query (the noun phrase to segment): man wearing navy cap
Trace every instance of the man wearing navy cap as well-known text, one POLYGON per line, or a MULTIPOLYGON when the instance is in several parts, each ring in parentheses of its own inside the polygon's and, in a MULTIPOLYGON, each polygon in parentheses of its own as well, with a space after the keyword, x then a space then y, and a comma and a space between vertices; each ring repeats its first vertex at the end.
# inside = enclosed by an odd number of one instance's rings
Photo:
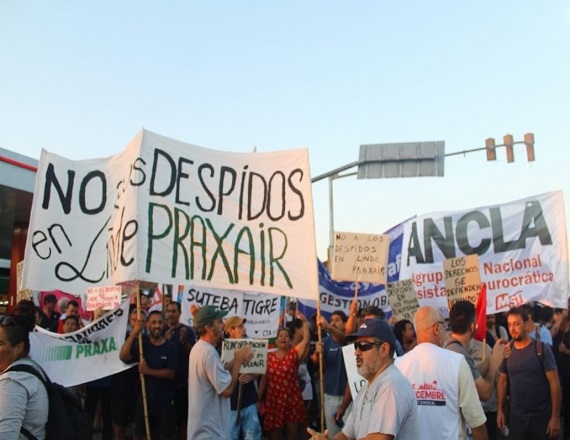
MULTIPOLYGON (((411 385, 393 364, 393 359, 396 342, 393 334, 389 326, 385 321, 376 319, 366 319, 357 332, 346 337, 347 342, 354 342, 356 362, 358 373, 366 379, 367 384, 361 388, 353 404, 353 409, 342 431, 335 436, 334 440, 361 439, 373 434, 377 435, 373 438, 408 440, 416 440, 420 438, 419 421, 415 397, 411 385)), ((315 440, 328 439, 328 431, 323 435, 309 428, 308 431, 315 440)))
POLYGON ((238 381, 239 370, 242 364, 249 362, 254 357, 250 346, 245 346, 235 351, 233 360, 224 367, 217 351, 216 347, 223 337, 224 323, 222 319, 228 312, 219 310, 212 306, 203 306, 194 313, 194 324, 196 335, 200 338, 190 353, 189 363, 188 386, 189 401, 187 438, 195 440, 207 439, 218 440, 226 440, 230 438, 231 427, 230 397, 238 381))

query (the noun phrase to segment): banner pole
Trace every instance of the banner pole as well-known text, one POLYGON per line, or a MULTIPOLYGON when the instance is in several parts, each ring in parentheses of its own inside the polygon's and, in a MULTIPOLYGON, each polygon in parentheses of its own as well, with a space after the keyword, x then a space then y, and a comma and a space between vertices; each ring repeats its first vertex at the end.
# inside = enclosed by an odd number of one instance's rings
MULTIPOLYGON (((323 433, 325 429, 324 398, 324 375, 323 354, 322 350, 319 354, 319 378, 320 388, 319 392, 320 396, 320 418, 321 430, 323 433)), ((317 307, 317 322, 319 322, 321 316, 321 312, 320 299, 317 299, 316 303, 317 307)), ((322 343, 322 335, 321 326, 317 324, 317 328, 318 342, 320 346, 322 343)))
MULTIPOLYGON (((151 440, 151 434, 149 422, 148 405, 147 399, 145 377, 141 371, 139 374, 141 385, 142 394, 143 402, 143 411, 145 424, 145 428, 147 440, 151 440)), ((139 287, 139 283, 137 280, 135 291, 136 296, 137 314, 137 320, 141 320, 141 311, 139 287)), ((143 362, 144 359, 143 354, 143 332, 141 331, 138 336, 139 356, 139 363, 143 362)))

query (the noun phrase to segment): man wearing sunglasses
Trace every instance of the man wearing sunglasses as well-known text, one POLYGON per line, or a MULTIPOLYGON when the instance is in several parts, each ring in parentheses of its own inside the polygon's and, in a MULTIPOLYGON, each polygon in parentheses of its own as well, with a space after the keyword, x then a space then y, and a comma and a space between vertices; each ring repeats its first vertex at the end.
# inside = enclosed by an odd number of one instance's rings
MULTIPOLYGON (((372 438, 380 440, 387 440, 396 438, 400 440, 416 440, 421 438, 416 400, 412 388, 407 380, 393 364, 396 341, 392 331, 386 321, 375 319, 366 319, 356 333, 347 336, 347 342, 354 342, 356 362, 358 373, 364 377, 367 382, 360 390, 353 404, 353 408, 342 431, 332 438, 335 440, 364 439, 372 438)), ((309 428, 308 431, 315 440, 329 439, 327 432, 323 435, 309 428)))
POLYGON ((443 317, 440 311, 426 305, 417 311, 414 321, 418 344, 414 349, 396 360, 395 365, 409 381, 414 389, 422 431, 420 438, 424 440, 462 440, 467 438, 465 423, 472 428, 473 440, 488 440, 485 424, 486 418, 479 400, 473 377, 464 356, 443 348, 446 337, 443 317))

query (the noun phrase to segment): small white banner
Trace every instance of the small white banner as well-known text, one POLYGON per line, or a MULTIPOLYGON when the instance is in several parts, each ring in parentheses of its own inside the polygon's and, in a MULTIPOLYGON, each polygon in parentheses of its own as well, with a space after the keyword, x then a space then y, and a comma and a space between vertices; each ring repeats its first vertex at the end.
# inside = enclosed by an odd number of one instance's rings
POLYGON ((234 352, 246 345, 248 345, 252 348, 254 355, 251 361, 243 365, 240 369, 240 373, 247 374, 265 374, 267 366, 267 360, 268 340, 237 339, 224 339, 222 346, 221 360, 224 365, 232 361, 234 357, 234 352))
POLYGON ((100 286, 87 289, 87 294, 86 311, 92 311, 101 308, 104 310, 111 310, 119 307, 121 302, 122 286, 100 286))
POLYGON ((414 316, 419 307, 417 296, 412 280, 408 279, 409 280, 403 280, 396 282, 387 284, 387 289, 388 301, 393 313, 397 320, 407 319, 413 322, 414 316))
POLYGON ((125 364, 119 359, 120 350, 125 338, 128 319, 129 301, 121 303, 121 307, 104 315, 94 322, 75 332, 66 334, 58 334, 47 331, 37 326, 34 332, 30 333, 30 356, 41 365, 52 381, 67 387, 81 384, 117 373, 133 366, 125 364))
POLYGON ((444 260, 444 266, 445 282, 448 305, 450 311, 452 307, 457 301, 466 300, 476 305, 479 293, 481 289, 481 279, 479 267, 479 260, 477 255, 468 255, 463 257, 453 258, 444 260))

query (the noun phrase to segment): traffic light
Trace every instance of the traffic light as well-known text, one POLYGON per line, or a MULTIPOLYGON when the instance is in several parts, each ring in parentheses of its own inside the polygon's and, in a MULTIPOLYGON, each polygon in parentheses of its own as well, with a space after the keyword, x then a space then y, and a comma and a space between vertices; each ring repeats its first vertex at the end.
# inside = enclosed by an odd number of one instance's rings
POLYGON ((507 158, 507 162, 510 163, 514 162, 514 151, 513 146, 514 142, 513 140, 513 136, 509 134, 505 135, 504 134, 503 141, 506 148, 507 158))
POLYGON ((527 151, 527 158, 529 162, 535 161, 534 148, 534 134, 532 133, 526 133, 524 136, 524 141, 526 145, 527 151))
POLYGON ((486 146, 486 150, 487 158, 488 161, 494 161, 496 160, 496 156, 495 139, 493 138, 487 138, 485 142, 486 146))

